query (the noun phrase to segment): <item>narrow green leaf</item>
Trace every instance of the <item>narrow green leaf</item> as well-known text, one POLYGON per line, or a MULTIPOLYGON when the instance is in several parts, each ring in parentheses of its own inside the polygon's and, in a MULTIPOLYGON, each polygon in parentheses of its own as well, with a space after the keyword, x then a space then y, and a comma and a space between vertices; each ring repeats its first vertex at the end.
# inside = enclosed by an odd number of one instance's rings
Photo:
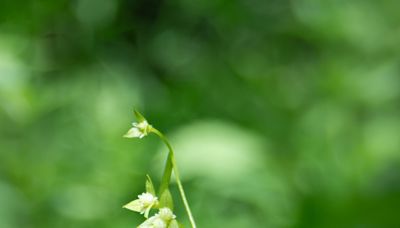
POLYGON ((174 218, 173 221, 172 219, 168 226, 168 228, 179 228, 180 227, 178 223, 174 218))
POLYGON ((157 192, 161 195, 168 187, 170 182, 170 180, 172 173, 173 168, 172 163, 172 154, 170 151, 168 154, 167 160, 165 166, 163 175, 159 190, 159 192, 157 192))
POLYGON ((164 190, 160 197, 159 205, 160 208, 167 207, 172 210, 173 210, 174 205, 173 202, 172 196, 168 188, 164 190))
POLYGON ((146 189, 146 192, 150 193, 154 196, 156 196, 155 189, 152 181, 149 175, 146 175, 146 181, 145 185, 146 189))
POLYGON ((142 114, 136 110, 134 110, 134 113, 137 121, 139 122, 146 121, 146 120, 142 114))

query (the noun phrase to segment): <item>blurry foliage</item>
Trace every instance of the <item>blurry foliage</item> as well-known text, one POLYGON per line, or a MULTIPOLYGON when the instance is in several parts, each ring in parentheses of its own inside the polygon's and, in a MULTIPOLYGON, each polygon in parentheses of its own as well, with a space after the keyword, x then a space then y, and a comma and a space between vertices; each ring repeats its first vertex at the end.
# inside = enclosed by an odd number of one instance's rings
MULTIPOLYGON (((168 132, 177 144, 177 154, 191 204, 200 227, 400 227, 398 215, 400 200, 400 67, 399 63, 400 43, 400 3, 396 1, 268 0, 231 1, 221 0, 194 1, 184 0, 142 0, 96 1, 92 0, 24 1, 1 0, 0 8, 0 227, 130 227, 140 222, 141 217, 121 209, 122 204, 141 192, 143 175, 152 161, 163 162, 157 156, 165 156, 165 152, 151 136, 140 143, 122 138, 134 117, 130 112, 134 106, 145 112, 152 124, 168 132), (199 160, 198 153, 205 154, 207 159, 199 160)), ((178 217, 184 217, 183 207, 177 202, 178 217)))

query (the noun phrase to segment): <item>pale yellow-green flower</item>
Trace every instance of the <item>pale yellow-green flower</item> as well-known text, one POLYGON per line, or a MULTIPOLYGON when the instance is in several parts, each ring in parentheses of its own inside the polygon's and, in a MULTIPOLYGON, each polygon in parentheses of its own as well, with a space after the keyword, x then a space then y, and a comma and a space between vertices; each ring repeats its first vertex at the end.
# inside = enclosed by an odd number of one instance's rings
POLYGON ((164 208, 159 209, 159 213, 156 214, 163 220, 169 222, 171 220, 176 218, 176 217, 173 213, 169 208, 166 207, 164 208))
POLYGON ((147 193, 143 193, 140 195, 138 195, 138 199, 134 200, 123 206, 123 208, 125 208, 133 211, 138 212, 141 214, 144 214, 145 218, 148 218, 148 215, 152 207, 154 207, 158 205, 158 198, 149 193, 145 192, 147 193))
POLYGON ((138 226, 138 228, 167 228, 167 226, 166 222, 159 217, 160 216, 154 215, 138 226))
POLYGON ((124 137, 129 138, 142 138, 150 133, 151 127, 151 125, 145 120, 140 121, 142 122, 136 123, 137 122, 132 123, 132 127, 133 126, 124 136, 124 137))
POLYGON ((158 213, 151 217, 141 224, 138 228, 178 228, 177 223, 175 219, 176 217, 173 213, 169 208, 161 208, 158 213))

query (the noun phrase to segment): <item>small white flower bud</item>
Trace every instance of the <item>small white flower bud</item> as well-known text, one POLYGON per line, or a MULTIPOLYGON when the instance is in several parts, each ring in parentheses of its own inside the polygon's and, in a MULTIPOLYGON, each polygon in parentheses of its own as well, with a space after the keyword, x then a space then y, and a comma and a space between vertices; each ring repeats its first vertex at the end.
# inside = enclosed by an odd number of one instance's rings
POLYGON ((134 211, 141 213, 139 214, 145 214, 143 215, 147 218, 151 208, 154 206, 156 206, 158 203, 158 198, 154 196, 150 193, 143 193, 140 195, 138 195, 138 199, 131 202, 123 206, 125 208, 134 211))
POLYGON ((165 207, 166 208, 161 208, 159 211, 158 216, 164 220, 165 221, 169 221, 176 218, 176 217, 170 209, 165 207))
POLYGON ((173 221, 176 217, 170 209, 165 207, 166 208, 161 208, 158 213, 148 219, 140 225, 139 226, 138 228, 167 228, 171 222, 172 219, 173 221))
POLYGON ((151 127, 146 120, 141 121, 143 122, 135 123, 137 122, 132 123, 132 127, 133 126, 124 136, 124 137, 129 138, 142 138, 150 133, 151 127))

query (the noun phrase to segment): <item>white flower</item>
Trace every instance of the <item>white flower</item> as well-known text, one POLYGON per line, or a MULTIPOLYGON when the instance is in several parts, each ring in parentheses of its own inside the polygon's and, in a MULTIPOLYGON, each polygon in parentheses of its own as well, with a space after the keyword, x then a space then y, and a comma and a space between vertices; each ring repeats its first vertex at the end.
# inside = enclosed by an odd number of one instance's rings
POLYGON ((140 194, 142 195, 138 195, 138 197, 142 204, 146 207, 146 206, 150 206, 156 203, 157 201, 157 197, 153 196, 151 193, 147 193, 147 192, 145 193, 140 194))
POLYGON ((176 218, 176 217, 170 209, 165 207, 160 209, 158 214, 157 215, 162 219, 165 221, 169 221, 176 218))
POLYGON ((139 226, 138 228, 167 228, 167 225, 171 223, 170 222, 176 218, 176 217, 173 213, 169 208, 161 208, 158 213, 148 219, 140 225, 139 226))
POLYGON ((122 207, 133 211, 140 212, 140 214, 145 214, 143 215, 147 218, 151 208, 154 206, 156 206, 158 203, 158 198, 154 196, 150 193, 143 193, 140 195, 138 195, 138 199, 130 202, 122 207))
POLYGON ((138 123, 135 122, 133 123, 132 124, 133 127, 124 135, 124 137, 129 138, 142 138, 147 135, 150 131, 151 127, 146 120, 144 120, 138 123))
POLYGON ((154 215, 138 226, 138 228, 167 228, 167 225, 165 221, 158 216, 156 215, 154 215))

